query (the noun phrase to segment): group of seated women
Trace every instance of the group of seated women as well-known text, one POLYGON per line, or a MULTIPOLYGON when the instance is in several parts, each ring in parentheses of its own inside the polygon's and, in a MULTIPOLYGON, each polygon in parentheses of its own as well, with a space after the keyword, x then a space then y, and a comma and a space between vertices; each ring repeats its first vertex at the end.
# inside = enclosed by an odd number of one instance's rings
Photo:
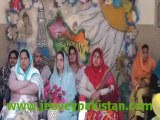
MULTIPOLYGON (((25 102, 38 104, 44 94, 44 87, 47 79, 49 80, 50 88, 51 92, 54 88, 53 85, 56 85, 62 89, 66 93, 64 97, 66 103, 73 103, 79 101, 79 96, 85 96, 88 102, 93 100, 95 102, 99 100, 103 103, 107 103, 109 101, 112 103, 120 103, 120 98, 117 86, 113 76, 110 69, 104 62, 104 57, 102 49, 98 48, 94 49, 90 56, 89 66, 85 66, 81 61, 78 51, 75 46, 69 46, 68 56, 62 51, 57 52, 54 66, 53 73, 51 71, 48 65, 43 63, 43 57, 40 49, 36 49, 33 55, 33 60, 31 53, 26 49, 22 49, 19 53, 15 50, 11 51, 8 57, 8 63, 6 67, 1 67, 0 72, 1 75, 0 80, 0 96, 1 104, 0 106, 2 110, 1 113, 1 119, 8 120, 15 120, 17 117, 20 111, 16 109, 14 110, 8 110, 6 106, 7 102, 13 103, 17 102, 20 103, 25 102)), ((139 51, 134 61, 132 69, 132 80, 133 90, 130 97, 130 102, 135 102, 143 103, 143 96, 149 92, 150 79, 160 79, 159 73, 160 69, 159 63, 155 70, 155 63, 153 59, 149 54, 149 48, 147 45, 143 45, 139 51), (151 77, 152 72, 153 76, 151 77)), ((114 120, 123 120, 123 115, 121 111, 109 110, 91 110, 86 111, 86 120, 107 120, 111 118, 114 120)), ((78 120, 78 112, 72 112, 72 108, 69 110, 61 110, 58 116, 58 120, 78 120)), ((21 114, 31 117, 34 120, 43 119, 47 119, 47 112, 40 113, 35 110, 27 113, 23 111, 21 114)), ((136 119, 144 119, 144 111, 129 111, 129 119, 133 120, 136 119)), ((152 82, 155 84, 159 82, 152 82)), ((159 88, 155 89, 159 91, 159 88)))

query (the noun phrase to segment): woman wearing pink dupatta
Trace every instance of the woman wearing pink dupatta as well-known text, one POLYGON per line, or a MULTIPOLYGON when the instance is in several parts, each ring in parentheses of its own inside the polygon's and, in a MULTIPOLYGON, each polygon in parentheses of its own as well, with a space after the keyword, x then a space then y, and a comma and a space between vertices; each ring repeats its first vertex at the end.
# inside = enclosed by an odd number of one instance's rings
POLYGON ((81 80, 84 73, 84 68, 85 70, 86 66, 82 64, 79 53, 76 47, 72 46, 70 46, 69 49, 68 55, 69 54, 68 58, 69 64, 75 76, 76 82, 76 88, 78 89, 80 81, 81 80))

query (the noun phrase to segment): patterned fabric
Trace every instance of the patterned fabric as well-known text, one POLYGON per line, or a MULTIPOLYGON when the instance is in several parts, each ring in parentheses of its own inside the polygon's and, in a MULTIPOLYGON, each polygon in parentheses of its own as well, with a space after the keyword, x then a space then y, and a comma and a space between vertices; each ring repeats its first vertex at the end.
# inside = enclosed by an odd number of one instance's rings
POLYGON ((10 73, 10 69, 7 67, 1 67, 0 70, 0 98, 4 97, 7 101, 8 100, 10 99, 10 90, 8 86, 8 81, 10 73))
POLYGON ((84 119, 89 120, 118 120, 118 115, 116 111, 108 110, 104 111, 100 111, 90 110, 88 113, 87 111, 86 118, 84 119))
POLYGON ((16 117, 15 119, 18 120, 34 120, 31 115, 32 114, 27 111, 20 111, 22 112, 17 112, 16 117))

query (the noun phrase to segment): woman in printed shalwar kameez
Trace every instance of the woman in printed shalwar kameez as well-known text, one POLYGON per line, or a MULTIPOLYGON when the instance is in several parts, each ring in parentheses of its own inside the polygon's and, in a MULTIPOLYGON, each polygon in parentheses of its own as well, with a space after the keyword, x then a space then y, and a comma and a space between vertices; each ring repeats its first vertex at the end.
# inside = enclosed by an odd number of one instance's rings
POLYGON ((40 73, 42 78, 43 78, 45 84, 45 81, 50 79, 51 73, 51 71, 48 65, 43 62, 43 57, 40 49, 37 48, 34 52, 33 57, 34 55, 34 67, 38 69, 40 73))
MULTIPOLYGON (((156 65, 154 60, 149 53, 149 48, 146 44, 142 46, 138 52, 136 57, 133 63, 132 68, 132 84, 133 88, 132 92, 130 96, 130 103, 143 103, 143 96, 147 95, 149 91, 150 78, 153 71, 156 65)), ((144 110, 130 110, 129 113, 129 120, 143 120, 144 118, 144 110)))
POLYGON ((18 59, 18 55, 19 55, 18 51, 14 50, 13 50, 9 53, 8 58, 8 59, 6 67, 1 67, 0 70, 0 112, 4 104, 9 102, 11 96, 11 92, 8 86, 8 82, 9 76, 11 72, 10 69, 16 65, 18 59))

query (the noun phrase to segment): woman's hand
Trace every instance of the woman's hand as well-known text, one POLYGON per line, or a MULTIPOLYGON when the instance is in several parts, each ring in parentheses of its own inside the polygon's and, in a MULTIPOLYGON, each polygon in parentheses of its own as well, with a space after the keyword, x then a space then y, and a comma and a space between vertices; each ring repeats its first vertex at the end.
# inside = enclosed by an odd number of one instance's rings
POLYGON ((95 93, 96 98, 99 98, 101 94, 100 90, 95 93))
POLYGON ((138 83, 135 87, 135 90, 137 90, 141 87, 140 86, 138 83))
POLYGON ((93 100, 97 100, 101 94, 101 93, 102 92, 98 91, 91 94, 91 99, 93 100))
POLYGON ((20 94, 20 90, 16 91, 12 92, 15 94, 20 94))
POLYGON ((31 81, 23 81, 27 83, 25 87, 20 89, 16 91, 13 91, 14 94, 21 94, 21 92, 20 91, 25 88, 32 84, 31 81))
POLYGON ((90 98, 93 100, 97 100, 96 99, 95 93, 92 93, 90 98))
POLYGON ((80 83, 80 80, 76 79, 76 85, 80 83))
POLYGON ((114 91, 114 86, 112 85, 111 84, 109 88, 110 92, 113 91, 114 91))
POLYGON ((137 97, 138 90, 140 87, 140 85, 138 83, 135 87, 134 97, 137 97))

